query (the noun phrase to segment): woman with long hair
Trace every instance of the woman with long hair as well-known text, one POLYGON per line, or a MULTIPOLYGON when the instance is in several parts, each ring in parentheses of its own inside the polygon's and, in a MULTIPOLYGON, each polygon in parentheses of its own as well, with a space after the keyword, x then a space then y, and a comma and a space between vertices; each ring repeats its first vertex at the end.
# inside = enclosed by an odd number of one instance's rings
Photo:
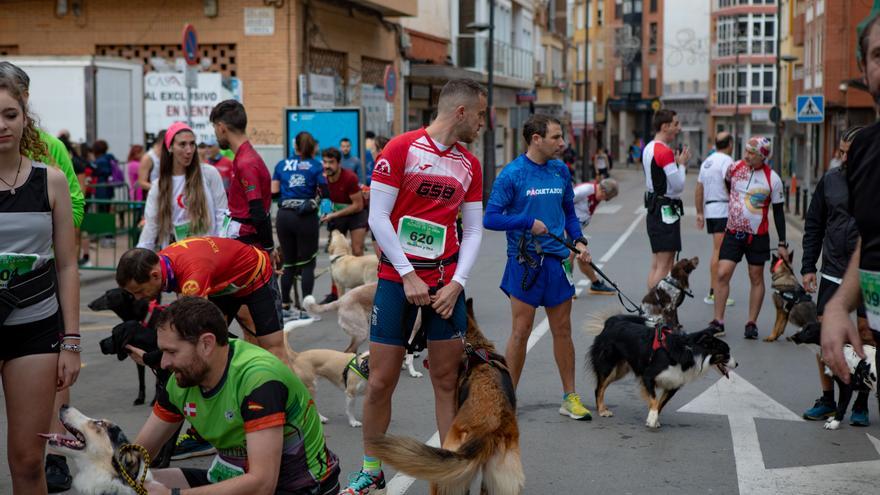
POLYGON ((76 256, 73 216, 69 190, 64 174, 53 168, 32 160, 28 156, 48 156, 45 144, 41 142, 35 122, 28 110, 25 89, 8 76, 0 75, 0 254, 0 309, 0 330, 4 344, 0 350, 0 378, 3 384, 7 419, 7 459, 15 494, 45 494, 47 490, 43 461, 46 440, 38 434, 49 432, 53 416, 59 414, 53 408, 56 391, 64 390, 74 383, 80 370, 79 299, 79 280, 76 256))
POLYGON ((137 247, 151 249, 162 248, 172 243, 192 236, 203 235, 220 235, 227 206, 227 198, 220 175, 214 167, 201 164, 197 153, 195 133, 185 124, 177 122, 169 127, 165 134, 161 149, 159 177, 151 184, 147 197, 144 214, 145 222, 137 247))
POLYGON ((290 292, 297 276, 301 276, 302 297, 311 295, 314 285, 314 275, 320 230, 316 198, 319 192, 325 197, 329 197, 329 191, 321 162, 315 159, 317 144, 309 132, 301 132, 296 136, 294 144, 295 152, 290 158, 279 161, 275 167, 271 185, 273 195, 279 194, 279 208, 276 220, 276 228, 283 258, 283 271, 281 279, 282 301, 286 318, 299 317, 306 314, 300 310, 299 314, 292 312, 290 292))

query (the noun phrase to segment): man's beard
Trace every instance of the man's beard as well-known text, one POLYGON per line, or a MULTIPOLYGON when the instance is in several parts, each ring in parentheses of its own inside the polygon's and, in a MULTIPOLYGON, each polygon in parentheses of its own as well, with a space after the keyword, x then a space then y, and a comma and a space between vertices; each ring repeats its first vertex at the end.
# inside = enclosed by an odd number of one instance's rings
POLYGON ((194 387, 200 384, 208 372, 207 362, 197 359, 186 369, 175 369, 173 370, 178 386, 182 388, 194 387))

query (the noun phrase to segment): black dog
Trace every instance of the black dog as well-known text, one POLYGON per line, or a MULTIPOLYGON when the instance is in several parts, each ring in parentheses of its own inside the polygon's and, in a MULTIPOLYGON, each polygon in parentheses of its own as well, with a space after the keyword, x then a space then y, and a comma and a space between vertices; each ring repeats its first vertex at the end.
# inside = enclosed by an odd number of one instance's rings
MULTIPOLYGON (((851 377, 851 385, 843 382, 836 375, 832 377, 839 391, 835 414, 825 422, 825 429, 834 430, 838 429, 850 404, 854 390, 858 390, 858 396, 855 404, 867 404, 868 394, 876 380, 876 375, 872 375, 873 371, 869 362, 861 361, 855 368, 855 372, 851 377)), ((789 339, 799 345, 805 345, 812 348, 817 354, 821 356, 821 324, 817 321, 807 324, 789 339)), ((866 352, 870 346, 865 346, 866 352)), ((868 357, 872 360, 869 352, 868 357)))
MULTIPOLYGON (((149 352, 154 352, 158 351, 157 339, 155 326, 156 318, 161 311, 161 307, 153 305, 148 301, 135 299, 131 293, 119 288, 109 290, 90 303, 89 308, 95 311, 112 310, 123 322, 113 327, 111 337, 101 340, 100 345, 102 353, 107 355, 116 354, 120 362, 129 356, 125 346, 129 344, 149 352)), ((139 391, 133 405, 145 404, 145 368, 138 364, 139 391)))
POLYGON ((606 407, 604 397, 605 391, 610 384, 632 372, 638 379, 649 405, 649 412, 646 423, 649 428, 660 428, 659 412, 680 388, 702 375, 711 367, 715 367, 723 376, 728 376, 728 370, 737 366, 726 343, 714 336, 715 329, 709 328, 692 334, 677 333, 668 325, 653 327, 646 326, 646 318, 629 315, 615 315, 603 321, 599 319, 587 326, 588 331, 601 331, 595 339, 589 351, 589 360, 596 379, 596 406, 600 416, 609 417, 614 414, 606 407))

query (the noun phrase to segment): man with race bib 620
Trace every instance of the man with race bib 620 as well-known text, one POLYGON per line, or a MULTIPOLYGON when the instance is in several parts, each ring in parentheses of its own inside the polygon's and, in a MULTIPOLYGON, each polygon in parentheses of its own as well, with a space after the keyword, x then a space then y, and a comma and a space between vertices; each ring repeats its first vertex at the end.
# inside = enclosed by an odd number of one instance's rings
POLYGON ((710 324, 719 333, 724 333, 724 313, 730 289, 730 280, 736 266, 745 254, 748 265, 750 284, 749 311, 744 333, 746 339, 758 338, 757 320, 764 297, 764 265, 770 258, 770 243, 768 214, 772 204, 774 222, 779 241, 777 249, 778 256, 788 259, 785 225, 783 188, 781 178, 765 162, 771 154, 771 142, 765 137, 753 137, 747 141, 745 158, 727 167, 723 175, 730 188, 729 209, 726 230, 720 249, 715 288, 715 318, 710 324))
MULTIPOLYGON (((427 337, 438 432, 442 443, 450 427, 457 408, 456 388, 466 326, 466 311, 463 290, 469 273, 476 260, 482 235, 482 172, 480 162, 461 144, 474 142, 486 118, 487 105, 486 90, 473 80, 456 79, 446 83, 439 95, 438 116, 428 127, 403 134, 391 140, 378 157, 372 177, 369 225, 382 252, 371 324, 370 371, 363 413, 363 438, 369 440, 384 435, 390 423, 392 395, 397 383, 408 337, 417 312, 421 308, 422 329, 427 337), (463 234, 460 243, 456 230, 456 218, 460 208, 463 216, 463 234)), ((361 472, 353 475, 342 495, 360 495, 385 491, 385 482, 380 461, 366 449, 361 472)))

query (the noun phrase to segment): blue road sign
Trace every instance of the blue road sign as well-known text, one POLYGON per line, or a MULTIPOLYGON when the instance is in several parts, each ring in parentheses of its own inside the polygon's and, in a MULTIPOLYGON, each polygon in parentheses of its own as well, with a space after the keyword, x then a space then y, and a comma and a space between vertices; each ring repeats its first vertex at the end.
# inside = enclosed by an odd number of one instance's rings
POLYGON ((796 102, 796 122, 801 123, 820 123, 824 121, 824 96, 820 95, 798 95, 796 102))

